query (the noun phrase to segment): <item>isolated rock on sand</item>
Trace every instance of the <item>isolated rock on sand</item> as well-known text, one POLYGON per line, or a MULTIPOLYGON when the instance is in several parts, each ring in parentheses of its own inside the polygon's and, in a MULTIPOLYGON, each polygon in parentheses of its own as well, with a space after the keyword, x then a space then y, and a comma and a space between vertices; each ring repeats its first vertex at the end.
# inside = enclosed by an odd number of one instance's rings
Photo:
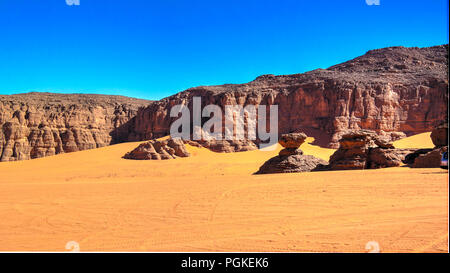
POLYGON ((249 140, 200 140, 196 141, 190 140, 185 140, 184 143, 197 147, 203 147, 208 149, 214 152, 223 153, 240 152, 245 151, 249 151, 258 149, 258 147, 253 141, 249 140))
POLYGON ((147 142, 140 144, 138 147, 124 155, 124 159, 145 160, 157 160, 174 159, 178 157, 186 157, 191 156, 187 150, 182 140, 178 139, 173 139, 171 138, 166 140, 151 140, 147 142))
POLYGON ((265 162, 255 174, 285 173, 304 172, 308 172, 314 169, 320 164, 327 164, 326 161, 315 157, 311 155, 295 155, 283 156, 279 155, 279 156, 274 157, 265 162))
POLYGON ((307 138, 306 134, 302 133, 292 133, 290 134, 283 134, 279 140, 279 143, 285 148, 280 151, 278 156, 272 158, 265 162, 255 174, 285 173, 302 172, 308 172, 314 169, 317 165, 322 164, 327 164, 326 161, 315 157, 311 155, 303 155, 303 151, 299 149, 300 145, 304 143, 305 139, 307 138))
POLYGON ((339 142, 340 144, 339 148, 330 158, 330 162, 328 166, 318 166, 314 171, 327 170, 344 170, 367 169, 372 169, 390 167, 400 166, 406 155, 412 152, 412 149, 395 149, 393 145, 384 138, 379 136, 375 131, 367 130, 357 130, 344 135, 339 142))

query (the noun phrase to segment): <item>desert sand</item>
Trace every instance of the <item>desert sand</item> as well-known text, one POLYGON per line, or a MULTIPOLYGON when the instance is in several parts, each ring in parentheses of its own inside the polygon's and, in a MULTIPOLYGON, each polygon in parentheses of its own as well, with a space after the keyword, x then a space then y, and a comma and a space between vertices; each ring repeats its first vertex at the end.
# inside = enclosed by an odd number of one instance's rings
MULTIPOLYGON (((172 251, 319 252, 365 252, 368 241, 377 241, 380 252, 448 252, 448 172, 440 169, 414 169, 402 167, 375 170, 322 172, 266 175, 252 175, 264 161, 277 154, 280 148, 269 152, 255 151, 227 154, 214 153, 204 148, 188 147, 192 157, 161 161, 137 161, 122 159, 123 155, 137 146, 140 142, 120 144, 102 148, 24 161, 0 163, 0 251, 67 251, 66 244, 70 241, 78 242, 80 251, 172 251)), ((429 132, 395 142, 397 148, 432 148, 429 132)), ((334 151, 306 143, 300 148, 305 152, 327 160, 334 151)))

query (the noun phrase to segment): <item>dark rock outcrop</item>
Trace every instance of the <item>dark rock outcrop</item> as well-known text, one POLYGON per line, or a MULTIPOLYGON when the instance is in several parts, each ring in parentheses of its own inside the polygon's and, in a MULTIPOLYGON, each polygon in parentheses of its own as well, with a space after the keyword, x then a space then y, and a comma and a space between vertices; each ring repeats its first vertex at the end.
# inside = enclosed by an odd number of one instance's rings
POLYGON ((308 172, 316 168, 320 164, 324 165, 328 163, 326 161, 315 157, 311 155, 301 155, 296 155, 282 156, 280 155, 272 158, 265 162, 255 174, 285 173, 304 172, 308 172))
POLYGON ((131 129, 129 121, 136 115, 138 108, 149 104, 150 101, 118 96, 75 94, 28 93, 15 95, 0 95, 0 161, 9 161, 22 160, 101 147, 111 144, 122 142, 127 139, 131 129))
POLYGON ((290 134, 284 134, 280 137, 279 142, 284 148, 279 153, 279 155, 272 158, 265 162, 255 174, 285 173, 304 172, 308 172, 316 168, 320 164, 324 165, 328 163, 326 161, 315 157, 311 155, 303 155, 303 151, 299 149, 300 145, 304 142, 307 136, 303 133, 292 133, 290 134))
POLYGON ((406 155, 410 154, 413 149, 404 149, 386 148, 379 147, 370 149, 368 156, 366 168, 370 169, 374 169, 400 166, 405 159, 406 155))
POLYGON ((405 156, 405 158, 403 161, 403 163, 410 165, 410 166, 413 165, 415 160, 418 156, 426 154, 432 151, 434 149, 417 149, 419 150, 415 150, 405 156))
POLYGON ((433 150, 425 154, 420 154, 415 158, 414 162, 411 166, 411 167, 416 168, 436 168, 440 167, 441 157, 442 159, 442 154, 447 151, 448 151, 448 146, 444 146, 433 150))
POLYGON ((142 160, 159 160, 174 159, 180 157, 186 157, 190 156, 190 155, 181 139, 174 139, 170 138, 165 140, 151 140, 147 142, 140 144, 138 147, 124 155, 123 158, 127 159, 142 160))

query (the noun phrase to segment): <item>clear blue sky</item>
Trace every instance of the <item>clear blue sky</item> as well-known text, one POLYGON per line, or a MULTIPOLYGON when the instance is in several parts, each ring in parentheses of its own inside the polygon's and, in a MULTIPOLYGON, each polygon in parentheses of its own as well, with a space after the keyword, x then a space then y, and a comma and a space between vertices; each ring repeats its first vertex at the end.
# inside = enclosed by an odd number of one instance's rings
POLYGON ((8 94, 35 91, 74 93, 96 93, 117 94, 142 98, 159 99, 194 86, 247 82, 262 74, 292 74, 330 66, 363 54, 370 49, 392 46, 430 46, 448 43, 448 0, 380 0, 380 6, 368 6, 364 0, 329 1, 321 0, 92 0, 80 0, 80 6, 68 6, 64 0, 0 0, 0 94, 8 94))

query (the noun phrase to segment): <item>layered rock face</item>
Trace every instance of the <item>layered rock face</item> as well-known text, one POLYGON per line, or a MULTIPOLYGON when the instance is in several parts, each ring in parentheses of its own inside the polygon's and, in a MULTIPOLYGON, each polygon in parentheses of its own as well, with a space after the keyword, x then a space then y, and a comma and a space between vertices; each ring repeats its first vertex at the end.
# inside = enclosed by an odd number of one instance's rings
POLYGON ((140 144, 138 147, 124 155, 123 158, 127 159, 142 160, 161 160, 174 159, 180 157, 186 157, 190 156, 190 155, 181 139, 173 139, 171 138, 166 140, 151 140, 145 143, 140 144))
POLYGON ((0 161, 11 161, 29 159, 70 152, 101 147, 126 140, 131 129, 129 121, 135 116, 139 107, 148 105, 150 101, 136 99, 118 96, 75 94, 28 93, 15 95, 0 95, 0 161))
POLYGON ((315 170, 345 170, 372 169, 400 166, 407 155, 413 151, 413 149, 395 149, 393 145, 379 137, 374 131, 366 130, 359 130, 343 135, 340 141, 340 147, 330 158, 329 166, 320 166, 315 170))
POLYGON ((280 151, 278 156, 272 158, 265 162, 255 174, 285 173, 302 172, 308 172, 316 168, 320 164, 327 164, 327 162, 321 159, 315 157, 311 155, 303 155, 303 151, 299 149, 300 145, 304 142, 307 136, 303 133, 294 133, 290 134, 283 134, 278 142, 285 148, 280 151))
POLYGON ((223 112, 225 105, 278 105, 279 113, 278 129, 280 134, 298 131, 303 131, 317 139, 326 138, 325 146, 337 148, 339 138, 353 130, 370 129, 393 140, 403 136, 401 132, 411 135, 432 130, 436 122, 442 119, 447 111, 448 87, 447 71, 448 67, 448 45, 425 48, 412 48, 396 47, 373 50, 358 58, 326 69, 318 69, 306 73, 280 76, 268 75, 261 76, 246 84, 228 84, 219 86, 195 87, 161 100, 139 111, 133 122, 133 129, 129 136, 129 140, 144 140, 169 135, 171 123, 176 119, 169 116, 170 110, 176 104, 185 104, 190 108, 192 114, 193 96, 202 97, 202 107, 209 104, 221 105, 223 112))

